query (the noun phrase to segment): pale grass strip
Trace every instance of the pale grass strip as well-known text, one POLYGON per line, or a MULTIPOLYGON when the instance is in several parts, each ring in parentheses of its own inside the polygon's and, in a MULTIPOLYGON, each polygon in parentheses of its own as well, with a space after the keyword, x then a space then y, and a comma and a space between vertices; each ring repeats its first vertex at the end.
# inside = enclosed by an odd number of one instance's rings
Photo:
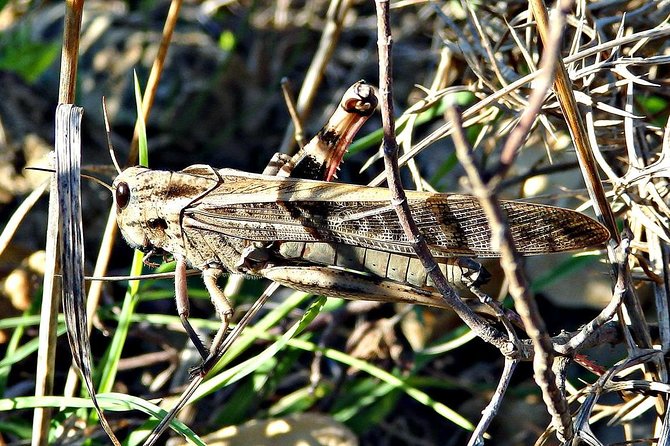
POLYGON ((11 241, 26 215, 44 193, 50 184, 50 180, 42 183, 29 194, 19 206, 10 218, 0 234, 0 257, 11 241))
MULTIPOLYGON (((45 258, 42 302, 40 314, 39 346, 36 366, 35 397, 51 396, 53 392, 53 377, 55 363, 56 331, 57 324, 59 288, 56 284, 55 277, 58 256, 57 247, 59 220, 59 214, 56 189, 56 176, 53 175, 50 182, 51 195, 49 200, 48 221, 46 236, 45 258)), ((32 435, 31 446, 44 446, 48 444, 49 431, 52 409, 44 407, 35 409, 33 417, 32 435)))
MULTIPOLYGON (((46 259, 44 271, 38 358, 36 370, 35 396, 47 396, 53 393, 53 374, 55 367, 56 323, 58 311, 58 299, 60 295, 60 288, 55 279, 55 272, 59 269, 58 256, 58 239, 59 221, 57 197, 57 179, 53 175, 50 185, 49 209, 46 238, 46 259)), ((75 94, 80 30, 84 0, 66 0, 60 71, 58 104, 73 104, 75 94)), ((34 410, 33 418, 31 446, 47 446, 52 410, 48 408, 38 408, 34 410)))

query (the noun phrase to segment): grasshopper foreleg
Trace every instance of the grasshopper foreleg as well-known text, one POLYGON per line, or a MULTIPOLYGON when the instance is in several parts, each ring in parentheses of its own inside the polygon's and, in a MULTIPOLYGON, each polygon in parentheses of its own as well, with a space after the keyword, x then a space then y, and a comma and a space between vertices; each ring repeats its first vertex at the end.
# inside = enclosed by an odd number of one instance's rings
POLYGON ((178 258, 175 271, 175 297, 178 315, 185 330, 201 356, 205 360, 209 354, 208 351, 188 320, 190 313, 190 307, 187 288, 186 277, 186 261, 182 258, 178 258))

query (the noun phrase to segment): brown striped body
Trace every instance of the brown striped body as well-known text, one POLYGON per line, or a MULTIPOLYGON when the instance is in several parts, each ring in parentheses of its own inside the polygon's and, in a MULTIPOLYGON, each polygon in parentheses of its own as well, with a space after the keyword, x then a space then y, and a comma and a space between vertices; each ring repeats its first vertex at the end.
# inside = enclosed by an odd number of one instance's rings
MULTIPOLYGON (((379 292, 393 284, 403 285, 405 300, 394 297, 394 301, 416 301, 416 294, 433 294, 432 285, 397 220, 387 189, 253 174, 227 169, 216 170, 206 165, 196 165, 178 172, 154 171, 140 167, 127 169, 115 180, 115 189, 123 183, 131 190, 129 202, 119 208, 118 223, 128 243, 146 251, 167 252, 184 259, 200 270, 213 268, 254 275, 282 277, 280 281, 286 285, 334 296, 352 297, 351 286, 344 290, 319 288, 325 277, 292 279, 277 272, 279 268, 301 268, 307 274, 331 274, 362 284, 356 298, 365 299, 371 284, 377 283, 379 292)), ((498 251, 491 244, 492 236, 483 211, 475 198, 465 195, 409 191, 407 195, 412 215, 448 281, 465 288, 483 281, 477 264, 464 258, 498 256, 498 251)), ((609 238, 606 229, 594 220, 572 210, 517 201, 503 201, 501 205, 506 213, 513 238, 521 254, 530 255, 575 250, 602 244, 609 238)))

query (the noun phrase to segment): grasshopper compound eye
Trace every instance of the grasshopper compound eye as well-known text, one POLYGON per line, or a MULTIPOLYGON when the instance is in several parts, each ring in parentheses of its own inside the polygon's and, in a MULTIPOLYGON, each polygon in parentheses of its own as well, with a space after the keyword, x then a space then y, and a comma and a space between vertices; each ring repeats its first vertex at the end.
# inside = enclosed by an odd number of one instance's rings
POLYGON ((124 209, 128 204, 130 200, 130 188, 126 182, 120 182, 117 186, 115 192, 115 198, 117 205, 118 209, 124 209))

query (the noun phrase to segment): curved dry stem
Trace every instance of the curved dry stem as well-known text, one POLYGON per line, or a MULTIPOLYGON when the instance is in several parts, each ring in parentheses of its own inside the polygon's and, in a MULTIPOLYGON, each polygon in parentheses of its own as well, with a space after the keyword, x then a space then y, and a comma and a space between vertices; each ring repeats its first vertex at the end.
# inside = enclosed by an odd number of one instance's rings
POLYGON ((408 203, 401 182, 398 168, 397 153, 397 144, 395 138, 395 125, 393 120, 391 62, 390 56, 392 40, 390 29, 388 0, 376 0, 375 4, 377 9, 378 43, 380 78, 380 102, 382 114, 384 160, 389 188, 392 195, 391 203, 410 243, 435 284, 435 288, 440 292, 447 303, 459 316, 472 329, 484 340, 495 346, 506 356, 517 354, 516 349, 501 332, 488 324, 471 310, 458 296, 448 283, 436 263, 416 225, 411 216, 408 203))

